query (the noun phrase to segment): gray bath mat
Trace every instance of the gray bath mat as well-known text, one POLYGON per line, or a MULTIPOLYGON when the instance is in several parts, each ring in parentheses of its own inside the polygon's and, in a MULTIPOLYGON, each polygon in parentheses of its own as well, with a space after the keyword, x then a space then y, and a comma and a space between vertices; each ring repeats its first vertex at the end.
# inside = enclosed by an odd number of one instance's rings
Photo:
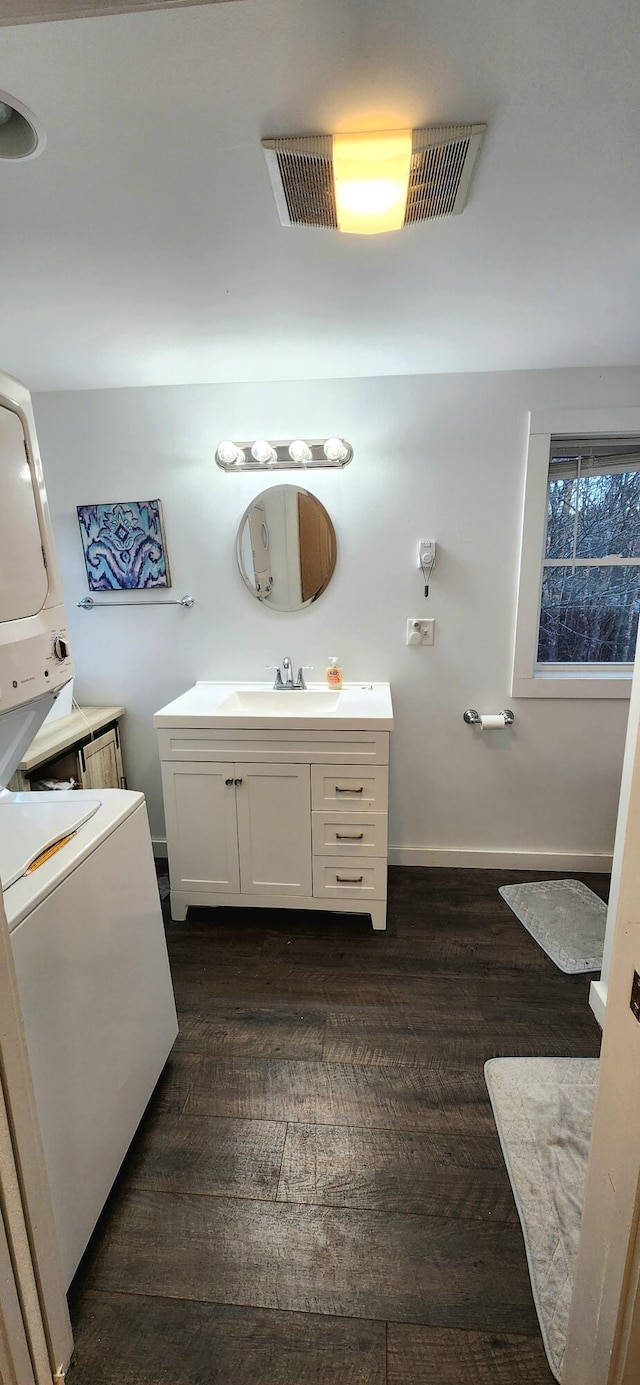
POLYGON ((598 1064, 598 1060, 554 1058, 496 1058, 485 1063, 485 1077, 523 1232, 534 1299, 549 1365, 557 1381, 561 1380, 584 1191, 598 1064))
POLYGON ((565 973, 601 971, 607 912, 607 906, 583 883, 571 879, 501 886, 499 892, 524 926, 556 965, 565 973))

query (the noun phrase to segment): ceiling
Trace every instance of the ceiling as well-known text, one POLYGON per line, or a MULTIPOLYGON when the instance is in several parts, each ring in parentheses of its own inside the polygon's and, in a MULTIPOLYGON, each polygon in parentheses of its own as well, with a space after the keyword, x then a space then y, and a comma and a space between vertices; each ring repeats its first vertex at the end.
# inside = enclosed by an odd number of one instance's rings
POLYGON ((29 162, 0 164, 0 364, 35 390, 640 363, 640 99, 640 11, 635 0, 573 0, 343 0, 237 0, 227 3, 0 29, 0 86, 36 112, 48 136, 44 154, 29 162), (470 121, 489 125, 464 214, 373 238, 281 227, 260 146, 260 137, 470 121))

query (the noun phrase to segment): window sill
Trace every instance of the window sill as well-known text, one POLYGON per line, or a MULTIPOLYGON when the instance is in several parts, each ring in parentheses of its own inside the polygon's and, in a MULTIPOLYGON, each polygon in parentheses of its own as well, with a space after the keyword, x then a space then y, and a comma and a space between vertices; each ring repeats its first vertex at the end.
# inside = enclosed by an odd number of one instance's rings
POLYGON ((631 673, 567 673, 556 671, 535 673, 532 677, 513 677, 511 695, 515 697, 530 698, 598 699, 602 700, 617 699, 630 699, 632 680, 631 673))

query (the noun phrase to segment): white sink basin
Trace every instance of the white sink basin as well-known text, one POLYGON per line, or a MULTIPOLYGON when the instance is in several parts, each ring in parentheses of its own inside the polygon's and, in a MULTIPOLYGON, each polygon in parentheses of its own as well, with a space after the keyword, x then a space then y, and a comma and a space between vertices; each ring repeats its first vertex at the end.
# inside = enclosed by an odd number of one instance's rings
POLYGON ((217 706, 218 715, 252 714, 289 717, 308 717, 319 714, 323 717, 331 714, 337 710, 340 700, 341 692, 329 689, 280 690, 270 689, 249 690, 239 689, 217 706))
POLYGON ((325 725, 333 730, 392 730, 393 715, 389 685, 385 683, 367 684, 345 684, 339 692, 321 685, 313 685, 304 690, 282 691, 265 684, 243 685, 202 681, 156 713, 153 721, 158 728, 194 728, 265 729, 320 729, 325 725))

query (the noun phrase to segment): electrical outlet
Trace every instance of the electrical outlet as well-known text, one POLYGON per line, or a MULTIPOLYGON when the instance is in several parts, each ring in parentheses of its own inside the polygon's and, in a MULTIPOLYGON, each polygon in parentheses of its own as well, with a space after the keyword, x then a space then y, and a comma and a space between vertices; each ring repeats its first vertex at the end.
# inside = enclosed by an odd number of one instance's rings
POLYGON ((412 646, 433 645, 435 633, 435 620, 432 618, 425 619, 421 618, 408 618, 406 629, 406 644, 412 646))

